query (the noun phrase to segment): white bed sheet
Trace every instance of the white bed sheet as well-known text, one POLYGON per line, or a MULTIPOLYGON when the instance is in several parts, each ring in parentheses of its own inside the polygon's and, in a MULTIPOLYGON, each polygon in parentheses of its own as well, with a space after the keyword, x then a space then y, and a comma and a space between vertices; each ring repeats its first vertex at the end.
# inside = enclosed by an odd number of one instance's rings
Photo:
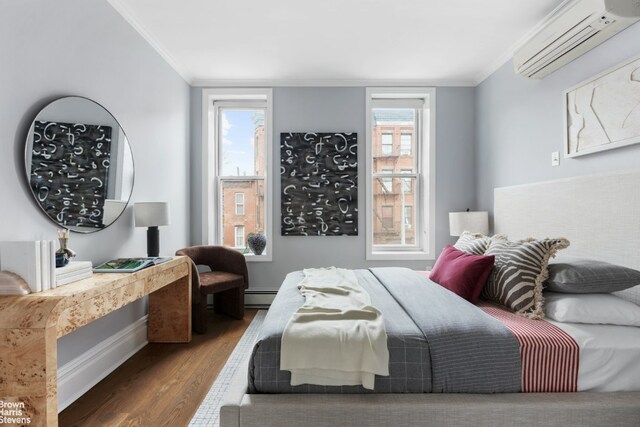
POLYGON ((593 391, 602 392, 625 391, 640 391, 640 327, 568 323, 564 323, 547 320, 567 333, 576 341, 580 348, 578 380, 578 391, 593 391))

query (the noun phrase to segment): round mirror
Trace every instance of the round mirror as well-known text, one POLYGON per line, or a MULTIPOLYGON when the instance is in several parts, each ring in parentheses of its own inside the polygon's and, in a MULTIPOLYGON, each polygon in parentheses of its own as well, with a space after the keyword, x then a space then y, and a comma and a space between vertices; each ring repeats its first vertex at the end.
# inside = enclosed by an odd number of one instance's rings
POLYGON ((28 182, 36 202, 48 217, 58 225, 76 232, 87 233, 97 231, 107 227, 119 217, 126 207, 132 192, 134 180, 134 167, 132 153, 127 137, 115 118, 101 105, 89 99, 81 97, 65 97, 51 102, 40 111, 31 125, 27 138, 25 152, 25 165, 28 182))

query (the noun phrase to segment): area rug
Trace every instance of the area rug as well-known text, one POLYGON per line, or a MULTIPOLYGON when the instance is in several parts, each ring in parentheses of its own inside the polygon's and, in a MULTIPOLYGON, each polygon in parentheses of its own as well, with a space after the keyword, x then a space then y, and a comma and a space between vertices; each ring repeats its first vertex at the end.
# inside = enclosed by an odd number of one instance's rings
POLYGON ((267 312, 266 310, 260 310, 256 314, 253 320, 241 338, 209 391, 190 422, 189 426, 198 427, 219 427, 219 410, 222 399, 230 383, 242 360, 251 352, 267 312))

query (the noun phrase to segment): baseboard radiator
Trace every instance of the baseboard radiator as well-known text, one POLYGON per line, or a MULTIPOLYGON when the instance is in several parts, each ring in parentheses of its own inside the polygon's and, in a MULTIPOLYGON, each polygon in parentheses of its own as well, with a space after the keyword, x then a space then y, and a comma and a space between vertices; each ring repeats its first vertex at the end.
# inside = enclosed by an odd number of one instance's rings
MULTIPOLYGON (((253 308, 268 309, 277 293, 277 290, 252 290, 250 289, 245 291, 245 308, 253 308)), ((214 295, 208 295, 208 302, 207 306, 209 310, 213 310, 213 299, 214 295)))

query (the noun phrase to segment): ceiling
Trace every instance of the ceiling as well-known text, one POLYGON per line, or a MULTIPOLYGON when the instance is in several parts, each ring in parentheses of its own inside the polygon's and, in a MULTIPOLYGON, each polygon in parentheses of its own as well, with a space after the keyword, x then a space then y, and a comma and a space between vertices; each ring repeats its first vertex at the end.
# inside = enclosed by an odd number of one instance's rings
POLYGON ((108 0, 187 82, 195 86, 238 85, 310 85, 393 84, 476 85, 508 60, 516 46, 559 5, 567 1, 560 0, 289 0, 108 0))

